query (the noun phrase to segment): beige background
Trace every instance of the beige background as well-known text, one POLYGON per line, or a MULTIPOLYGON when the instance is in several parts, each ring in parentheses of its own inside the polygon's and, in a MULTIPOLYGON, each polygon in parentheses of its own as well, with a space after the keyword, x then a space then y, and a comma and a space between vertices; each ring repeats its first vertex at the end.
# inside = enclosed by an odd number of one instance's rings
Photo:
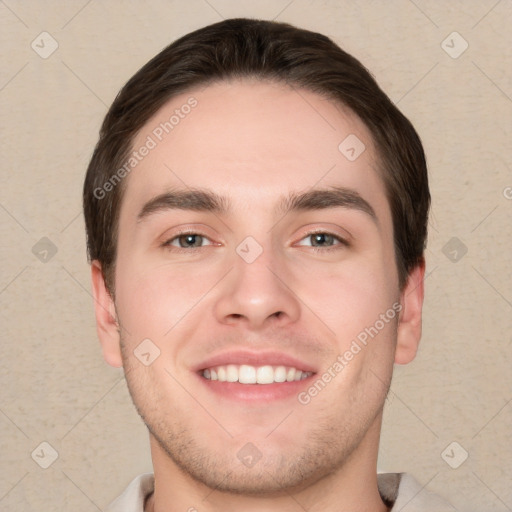
POLYGON ((121 86, 140 66, 178 36, 223 18, 242 16, 281 20, 325 33, 363 61, 389 95, 418 128, 428 154, 433 202, 427 258, 428 268, 423 340, 418 357, 411 365, 397 368, 386 410, 379 466, 382 471, 411 471, 426 489, 443 494, 460 510, 512 511, 512 324, 512 273, 511 269, 512 169, 512 1, 461 1, 269 1, 199 0, 163 2, 93 1, 48 2, 0 0, 2 59, 0 71, 1 137, 1 272, 0 283, 2 352, 0 382, 0 421, 1 441, 0 510, 7 511, 103 510, 135 475, 151 469, 146 431, 132 406, 121 371, 108 367, 102 360, 95 331, 81 209, 82 180, 103 116, 121 86), (58 42, 58 49, 45 59, 39 55, 52 49, 49 36, 38 36, 45 30, 58 42), (46 470, 38 465, 51 463, 51 448, 41 442, 48 442, 59 456, 46 470), (466 451, 469 456, 456 470, 449 466, 460 464, 466 451), (469 47, 455 59, 466 40, 469 47))

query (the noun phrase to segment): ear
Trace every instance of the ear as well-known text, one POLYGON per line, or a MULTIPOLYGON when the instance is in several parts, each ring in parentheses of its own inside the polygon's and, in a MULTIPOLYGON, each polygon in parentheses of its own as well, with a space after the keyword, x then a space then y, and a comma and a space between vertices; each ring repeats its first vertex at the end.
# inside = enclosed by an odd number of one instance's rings
POLYGON ((106 362, 112 366, 117 367, 122 367, 122 361, 120 343, 119 326, 117 321, 114 301, 106 285, 100 263, 95 259, 91 265, 92 286, 93 290, 95 312, 97 331, 102 348, 103 356, 106 362))
POLYGON ((409 274, 405 287, 401 294, 401 300, 402 308, 399 318, 397 341, 395 356, 395 363, 400 364, 406 364, 413 360, 416 355, 422 331, 422 309, 424 297, 424 285, 425 263, 423 259, 409 274))

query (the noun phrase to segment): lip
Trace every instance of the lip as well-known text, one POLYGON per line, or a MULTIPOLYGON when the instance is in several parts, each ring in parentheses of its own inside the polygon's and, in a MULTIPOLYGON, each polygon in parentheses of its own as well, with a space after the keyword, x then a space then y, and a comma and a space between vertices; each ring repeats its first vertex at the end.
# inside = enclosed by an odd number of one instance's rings
POLYGON ((204 386, 211 392, 223 399, 233 400, 244 403, 269 405, 274 400, 295 399, 298 394, 310 385, 317 372, 315 367, 291 355, 275 351, 258 351, 236 350, 217 354, 204 360, 193 368, 196 376, 199 380, 200 385, 204 386), (267 384, 242 384, 238 382, 224 382, 209 380, 202 376, 203 369, 229 364, 240 365, 245 364, 258 367, 266 365, 292 367, 312 373, 309 377, 299 381, 267 384))
POLYGON ((200 372, 204 369, 231 364, 238 365, 244 364, 257 367, 269 365, 272 366, 282 366, 293 367, 299 370, 315 373, 317 373, 316 368, 310 364, 295 357, 285 353, 274 351, 257 351, 237 350, 217 354, 206 359, 193 367, 194 372, 200 372))
POLYGON ((205 378, 199 373, 195 373, 201 384, 206 387, 209 391, 214 393, 223 399, 233 400, 247 404, 263 404, 267 407, 272 402, 277 400, 290 399, 296 400, 297 395, 306 388, 310 386, 315 375, 313 374, 305 379, 297 381, 267 384, 242 384, 238 382, 227 382, 213 381, 205 378))

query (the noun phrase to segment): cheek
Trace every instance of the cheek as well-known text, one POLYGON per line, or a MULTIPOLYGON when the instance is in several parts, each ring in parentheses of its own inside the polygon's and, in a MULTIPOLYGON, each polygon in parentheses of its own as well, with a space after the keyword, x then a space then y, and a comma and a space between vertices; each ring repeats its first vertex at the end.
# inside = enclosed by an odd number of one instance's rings
MULTIPOLYGON (((389 276, 392 272, 382 263, 382 252, 380 258, 370 255, 364 258, 354 258, 334 267, 319 263, 311 266, 307 272, 295 272, 295 283, 294 290, 306 305, 310 307, 318 319, 335 332, 340 348, 366 328, 374 325, 376 321, 392 307, 398 295, 389 276)), ((394 315, 392 310, 388 316, 394 315)))
POLYGON ((159 262, 155 263, 135 256, 129 260, 120 261, 116 270, 116 303, 119 316, 124 323, 130 337, 140 338, 145 337, 161 339, 191 311, 197 307, 201 299, 216 282, 214 270, 207 266, 199 265, 177 266, 159 262))

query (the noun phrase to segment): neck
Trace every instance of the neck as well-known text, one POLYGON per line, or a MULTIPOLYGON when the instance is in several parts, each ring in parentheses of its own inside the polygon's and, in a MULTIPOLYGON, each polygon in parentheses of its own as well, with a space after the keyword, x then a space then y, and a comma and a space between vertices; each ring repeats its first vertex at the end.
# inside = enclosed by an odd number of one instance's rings
POLYGON ((386 512, 388 509, 382 500, 378 490, 376 466, 382 415, 379 415, 357 447, 338 469, 314 482, 266 495, 246 495, 222 492, 210 488, 194 479, 175 464, 163 450, 157 441, 151 436, 151 448, 155 478, 155 490, 146 503, 145 512, 199 511, 204 512, 235 512, 241 510, 245 512, 296 512, 304 509, 310 512, 339 512, 353 510, 360 512, 386 512))

